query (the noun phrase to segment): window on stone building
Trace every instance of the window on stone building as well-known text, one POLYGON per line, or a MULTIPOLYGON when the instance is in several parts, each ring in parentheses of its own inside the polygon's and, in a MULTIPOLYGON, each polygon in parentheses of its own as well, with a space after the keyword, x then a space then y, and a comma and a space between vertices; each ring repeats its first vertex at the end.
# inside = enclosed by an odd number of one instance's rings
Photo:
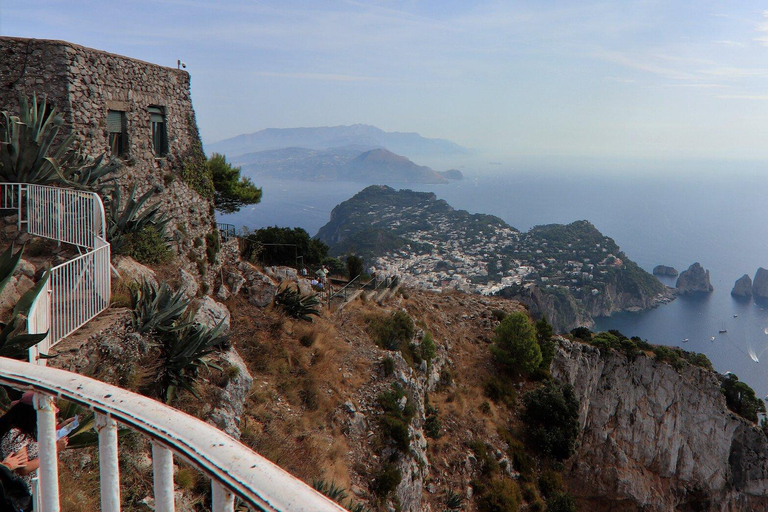
POLYGON ((126 113, 121 111, 109 110, 107 117, 107 129, 109 136, 109 145, 113 156, 123 156, 127 154, 128 143, 127 139, 126 118, 126 113))
POLYGON ((152 137, 155 156, 163 156, 167 154, 168 150, 168 145, 166 125, 165 111, 163 107, 150 106, 149 108, 152 137))

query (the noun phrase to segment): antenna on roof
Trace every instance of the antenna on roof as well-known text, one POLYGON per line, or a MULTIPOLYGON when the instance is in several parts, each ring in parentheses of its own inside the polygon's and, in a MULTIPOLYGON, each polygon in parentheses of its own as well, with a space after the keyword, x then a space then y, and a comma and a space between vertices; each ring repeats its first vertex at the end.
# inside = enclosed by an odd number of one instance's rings
POLYGON ((177 68, 180 69, 186 69, 186 63, 180 60, 180 59, 178 60, 177 61, 177 68))

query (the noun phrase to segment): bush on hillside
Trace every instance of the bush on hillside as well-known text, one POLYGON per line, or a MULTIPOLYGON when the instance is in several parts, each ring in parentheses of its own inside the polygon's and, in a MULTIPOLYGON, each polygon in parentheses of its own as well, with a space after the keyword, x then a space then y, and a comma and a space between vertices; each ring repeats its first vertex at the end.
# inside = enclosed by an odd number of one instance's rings
POLYGON ((757 423, 758 419, 758 414, 766 414, 766 408, 764 402, 756 397, 754 390, 745 383, 740 381, 736 375, 730 373, 721 381, 721 392, 725 395, 727 407, 734 412, 751 421, 757 423))
POLYGON ((579 404, 575 396, 572 386, 561 384, 555 381, 551 380, 542 387, 528 393, 524 397, 525 410, 522 417, 526 432, 527 438, 532 447, 544 454, 559 460, 567 459, 574 451, 579 430, 578 415, 579 404))
POLYGON ((508 373, 523 371, 529 373, 538 368, 542 361, 542 356, 540 348, 536 340, 536 332, 527 315, 521 312, 516 312, 504 318, 496 330, 495 344, 490 348, 495 361, 500 368, 508 373))
POLYGON ((367 332, 372 336, 379 346, 388 350, 400 350, 407 347, 413 337, 415 330, 414 322, 406 312, 399 310, 387 316, 373 316, 369 318, 367 332))

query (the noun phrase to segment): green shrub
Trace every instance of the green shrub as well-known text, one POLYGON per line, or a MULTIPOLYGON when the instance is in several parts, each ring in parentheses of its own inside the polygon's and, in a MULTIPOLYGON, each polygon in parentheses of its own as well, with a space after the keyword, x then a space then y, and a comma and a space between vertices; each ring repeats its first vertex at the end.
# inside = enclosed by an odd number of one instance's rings
POLYGON ((753 389, 742 381, 741 383, 735 374, 729 373, 721 382, 721 392, 725 395, 727 407, 734 412, 740 415, 750 421, 757 423, 758 419, 758 414, 766 414, 766 408, 764 402, 757 397, 753 389))
POLYGON ((424 432, 426 437, 437 439, 441 436, 441 430, 442 426, 438 416, 439 410, 429 403, 427 398, 425 410, 426 416, 424 426, 424 432))
POLYGON ((535 329, 525 313, 517 312, 506 317, 496 329, 495 344, 490 348, 495 361, 501 369, 509 373, 519 371, 532 372, 542 363, 541 351, 535 337, 535 329))
POLYGON ((518 485, 513 481, 509 479, 495 478, 489 482, 480 484, 476 481, 473 485, 478 496, 475 501, 478 512, 518 512, 522 497, 518 485))
POLYGON ((259 203, 262 196, 262 189, 255 186, 248 177, 241 177, 241 169, 228 163, 224 155, 213 153, 207 162, 207 170, 213 185, 215 208, 223 213, 235 213, 246 205, 259 203))
POLYGON ((444 501, 446 509, 450 512, 457 511, 462 509, 465 497, 450 490, 448 490, 445 497, 444 501))
POLYGON ((490 451, 488 445, 480 439, 473 439, 467 444, 476 457, 481 475, 485 477, 491 477, 498 474, 500 471, 499 463, 490 451))
POLYGON ((129 256, 140 263, 147 264, 161 264, 169 262, 173 257, 173 253, 168 246, 164 235, 159 232, 156 226, 150 225, 145 227, 141 231, 130 233, 126 233, 122 238, 122 242, 120 248, 115 253, 129 256))
POLYGON ((488 401, 484 401, 480 404, 479 409, 482 413, 487 415, 491 413, 491 407, 489 402, 488 401))
POLYGON ((364 270, 364 264, 362 258, 354 255, 349 255, 346 259, 346 265, 347 275, 350 280, 354 279, 362 274, 364 270))
POLYGON ((313 488, 326 496, 333 501, 340 502, 347 498, 347 494, 344 488, 338 485, 334 482, 329 482, 321 478, 322 479, 314 479, 312 483, 313 488))
POLYGON ((551 469, 548 469, 541 472, 538 483, 539 489, 545 498, 549 498, 562 490, 563 483, 561 474, 551 469))
POLYGON ((573 337, 579 339, 583 341, 590 341, 592 337, 592 331, 585 327, 578 327, 571 330, 570 333, 573 337))
POLYGON ((374 478, 373 483, 373 492, 381 499, 385 499, 390 494, 395 491, 402 479, 402 475, 400 471, 393 462, 387 462, 374 478))
POLYGON ((372 336, 379 346, 388 350, 400 350, 403 345, 410 342, 414 335, 415 329, 413 321, 406 312, 399 310, 388 316, 374 316, 368 319, 368 332, 372 336))
POLYGON ((410 445, 409 425, 415 413, 415 407, 413 402, 402 387, 398 384, 393 384, 390 390, 381 393, 378 397, 378 402, 384 412, 379 419, 380 426, 383 434, 394 443, 397 448, 402 452, 406 452, 410 445), (400 403, 404 397, 406 399, 405 406, 401 408, 400 403))
POLYGON ((577 508, 574 500, 567 492, 557 492, 547 500, 547 512, 577 512, 577 508))
POLYGON ((528 439, 532 446, 541 452, 558 460, 566 459, 574 452, 576 440, 579 432, 578 413, 579 404, 574 394, 572 386, 560 384, 554 381, 550 381, 544 386, 526 394, 524 398, 525 408, 522 418, 528 439))
POLYGON ((514 408, 516 400, 516 393, 515 388, 512 382, 493 375, 484 385, 484 395, 495 403, 501 403, 512 409, 514 408))
POLYGON ((303 334, 299 339, 300 344, 303 346, 308 348, 312 346, 315 340, 313 335, 311 334, 303 334))
POLYGON ((534 460, 527 452, 524 445, 518 440, 507 437, 508 449, 508 453, 514 469, 519 472, 523 481, 531 481, 534 475, 536 464, 534 460))
POLYGON ((213 230, 205 235, 206 253, 207 258, 209 263, 212 264, 214 263, 219 252, 221 247, 220 238, 218 230, 213 230))
POLYGON ((389 376, 393 375, 395 367, 395 363, 393 359, 388 356, 382 362, 382 369, 385 377, 389 377, 389 376))
POLYGON ((493 309, 491 312, 491 316, 497 321, 501 322, 507 315, 507 313, 502 310, 498 309, 493 309))
POLYGON ((426 332, 421 342, 420 349, 421 347, 421 357, 429 363, 433 359, 436 357, 436 346, 433 339, 432 335, 428 332, 426 332))

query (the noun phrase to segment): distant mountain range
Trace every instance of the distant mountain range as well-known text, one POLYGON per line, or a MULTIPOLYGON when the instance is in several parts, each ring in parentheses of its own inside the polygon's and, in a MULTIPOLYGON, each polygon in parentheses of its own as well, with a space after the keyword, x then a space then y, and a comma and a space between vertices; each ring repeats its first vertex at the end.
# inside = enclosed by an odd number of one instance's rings
POLYGON ((232 162, 242 168, 245 174, 253 178, 264 177, 313 181, 327 181, 338 180, 371 183, 447 183, 449 179, 462 179, 461 173, 455 170, 441 174, 428 167, 418 165, 407 158, 381 148, 362 150, 356 146, 320 150, 301 148, 288 148, 251 153, 234 158, 232 162))
POLYGON ((445 139, 431 139, 420 136, 418 133, 386 132, 374 126, 361 124, 349 126, 277 129, 271 128, 248 134, 244 134, 205 146, 208 153, 215 152, 224 154, 230 159, 249 153, 286 148, 301 148, 319 150, 357 146, 365 149, 384 148, 395 153, 413 158, 428 157, 446 157, 468 153, 467 149, 445 139))
POLYGON ((463 179, 461 172, 456 170, 437 172, 426 166, 416 164, 403 154, 411 156, 415 155, 448 157, 466 153, 465 149, 447 140, 425 138, 415 133, 385 132, 376 127, 365 125, 285 129, 269 129, 250 134, 237 136, 206 147, 209 153, 223 153, 233 165, 240 166, 246 175, 252 178, 264 177, 313 181, 343 180, 370 183, 447 183, 449 179, 463 179))

